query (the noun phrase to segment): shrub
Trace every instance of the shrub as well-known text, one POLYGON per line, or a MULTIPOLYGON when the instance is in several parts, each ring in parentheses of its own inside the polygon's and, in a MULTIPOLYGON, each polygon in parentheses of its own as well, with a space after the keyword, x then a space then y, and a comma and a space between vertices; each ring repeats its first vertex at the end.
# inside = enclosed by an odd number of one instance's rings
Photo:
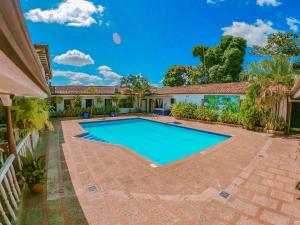
POLYGON ((183 118, 195 118, 194 113, 197 108, 197 105, 193 103, 188 103, 181 102, 173 104, 171 109, 171 113, 174 117, 183 118))
POLYGON ((194 114, 196 119, 200 120, 211 121, 217 121, 218 117, 218 114, 216 110, 202 107, 198 107, 195 111, 194 114))
POLYGON ((75 108, 70 108, 62 111, 58 111, 56 115, 58 116, 56 117, 81 117, 84 112, 88 112, 93 115, 100 115, 107 114, 112 111, 112 109, 111 107, 107 108, 104 109, 103 107, 99 108, 91 107, 87 108, 73 107, 75 108))
POLYGON ((245 127, 249 129, 253 129, 256 126, 261 126, 262 116, 260 112, 258 110, 256 106, 256 99, 257 99, 260 92, 260 87, 256 85, 250 85, 247 90, 246 97, 241 106, 240 116, 241 122, 245 127))
POLYGON ((230 111, 232 110, 223 109, 220 114, 219 117, 219 121, 223 122, 224 123, 240 124, 240 113, 234 112, 230 111))
POLYGON ((272 116, 269 116, 266 120, 265 128, 268 130, 279 131, 284 131, 286 127, 286 122, 282 117, 276 118, 272 116))

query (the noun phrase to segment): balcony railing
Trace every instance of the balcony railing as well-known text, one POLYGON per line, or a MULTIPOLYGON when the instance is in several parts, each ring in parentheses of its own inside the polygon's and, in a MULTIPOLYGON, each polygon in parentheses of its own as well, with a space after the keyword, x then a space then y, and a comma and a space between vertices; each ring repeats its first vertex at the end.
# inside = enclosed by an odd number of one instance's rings
POLYGON ((3 165, 0 170, 0 215, 4 219, 0 220, 0 225, 2 225, 1 221, 5 224, 10 225, 17 219, 16 212, 18 208, 18 204, 20 201, 22 192, 19 184, 17 178, 14 166, 14 162, 16 159, 16 163, 20 170, 22 167, 22 163, 21 158, 26 156, 26 151, 28 148, 31 152, 36 147, 39 137, 38 133, 34 132, 30 138, 30 134, 26 135, 18 145, 17 148, 17 154, 16 156, 12 154, 8 157, 3 165), (33 143, 33 146, 30 144, 33 143))

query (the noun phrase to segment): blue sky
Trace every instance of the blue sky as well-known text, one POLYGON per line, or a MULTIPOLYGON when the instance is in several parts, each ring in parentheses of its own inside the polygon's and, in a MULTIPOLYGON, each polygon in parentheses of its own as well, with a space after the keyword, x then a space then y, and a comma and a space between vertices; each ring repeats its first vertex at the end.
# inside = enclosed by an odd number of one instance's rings
MULTIPOLYGON (((175 0, 95 0, 91 1, 83 0, 20 0, 33 43, 49 44, 54 77, 52 81, 52 85, 67 85, 71 84, 84 85, 112 85, 117 84, 121 76, 140 73, 147 77, 151 83, 159 85, 167 69, 173 65, 197 65, 200 61, 192 56, 191 51, 193 46, 203 44, 210 46, 216 45, 224 33, 247 38, 249 48, 254 44, 263 45, 268 34, 278 31, 293 31, 299 34, 300 26, 300 0, 187 0, 183 1, 175 0)), ((255 60, 251 55, 247 54, 246 62, 255 60)))

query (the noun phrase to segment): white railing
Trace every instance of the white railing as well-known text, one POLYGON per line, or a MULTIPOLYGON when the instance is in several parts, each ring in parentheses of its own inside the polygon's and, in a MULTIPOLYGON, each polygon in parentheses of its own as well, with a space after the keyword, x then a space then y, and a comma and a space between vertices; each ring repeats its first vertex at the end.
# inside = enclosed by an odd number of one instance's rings
POLYGON ((0 200, 0 211, 5 223, 8 225, 11 225, 11 220, 15 221, 16 219, 16 213, 15 213, 18 208, 18 202, 20 201, 21 191, 17 180, 16 175, 13 164, 15 157, 14 155, 10 155, 0 170, 0 191, 2 199, 4 203, 5 208, 3 206, 0 200), (7 210, 5 210, 6 207, 7 210))
MULTIPOLYGON (((21 189, 19 185, 13 163, 17 156, 17 161, 19 169, 22 169, 22 163, 21 158, 26 156, 26 152, 28 148, 32 152, 32 148, 31 144, 30 135, 28 134, 18 145, 16 151, 18 156, 12 154, 8 157, 3 165, 0 170, 0 214, 4 220, 2 222, 0 219, 0 225, 4 222, 3 224, 12 225, 12 221, 16 221, 16 212, 18 208, 18 204, 20 200, 21 194, 21 189)), ((37 143, 39 138, 37 133, 33 133, 32 137, 34 147, 37 143)))
POLYGON ((27 134, 18 145, 16 150, 17 154, 17 159, 18 165, 21 170, 22 166, 22 162, 21 159, 22 157, 26 157, 26 152, 28 148, 32 153, 31 139, 30 141, 30 134, 27 134))

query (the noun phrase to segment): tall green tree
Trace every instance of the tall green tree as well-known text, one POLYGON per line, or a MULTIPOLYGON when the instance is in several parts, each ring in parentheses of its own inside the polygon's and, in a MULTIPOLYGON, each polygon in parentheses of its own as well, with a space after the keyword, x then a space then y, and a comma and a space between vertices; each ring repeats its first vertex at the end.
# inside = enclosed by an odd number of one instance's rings
POLYGON ((206 80, 205 78, 205 74, 203 68, 204 67, 198 66, 199 67, 185 66, 180 66, 174 65, 169 68, 164 77, 163 81, 163 85, 172 87, 176 86, 191 85, 202 83, 206 80))
POLYGON ((187 72, 187 67, 183 66, 179 66, 173 65, 175 66, 171 66, 166 73, 163 80, 163 85, 166 86, 174 87, 175 86, 183 86, 185 83, 184 73, 185 75, 187 72))
POLYGON ((253 46, 253 50, 251 53, 258 56, 280 56, 292 57, 300 55, 300 39, 298 35, 294 33, 290 32, 285 33, 281 32, 277 32, 268 36, 267 43, 264 47, 258 46, 253 46))
POLYGON ((209 47, 202 45, 197 46, 193 47, 192 51, 193 57, 200 57, 201 65, 204 76, 206 82, 228 82, 239 81, 240 75, 242 71, 242 65, 244 61, 244 57, 246 48, 246 40, 239 37, 235 37, 227 35, 221 39, 219 44, 213 47, 209 47))
POLYGON ((122 85, 120 86, 125 88, 125 94, 128 94, 130 97, 130 99, 134 99, 136 102, 138 111, 141 111, 142 99, 143 99, 147 96, 149 96, 152 94, 151 91, 151 86, 149 82, 146 78, 141 75, 127 75, 129 76, 122 77, 120 84, 122 85))
POLYGON ((264 118, 266 125, 270 124, 268 121, 279 123, 282 119, 279 112, 281 100, 286 96, 288 91, 292 87, 294 80, 297 75, 297 69, 292 62, 294 57, 300 54, 300 48, 299 37, 292 33, 283 33, 279 32, 269 36, 266 45, 263 47, 254 46, 253 54, 259 56, 264 56, 263 60, 249 64, 249 70, 245 71, 245 73, 248 77, 251 83, 250 88, 246 95, 246 100, 242 103, 241 112, 243 118, 244 124, 249 127, 247 123, 251 125, 257 123, 257 118, 264 118), (257 90, 254 92, 250 90, 257 90))

